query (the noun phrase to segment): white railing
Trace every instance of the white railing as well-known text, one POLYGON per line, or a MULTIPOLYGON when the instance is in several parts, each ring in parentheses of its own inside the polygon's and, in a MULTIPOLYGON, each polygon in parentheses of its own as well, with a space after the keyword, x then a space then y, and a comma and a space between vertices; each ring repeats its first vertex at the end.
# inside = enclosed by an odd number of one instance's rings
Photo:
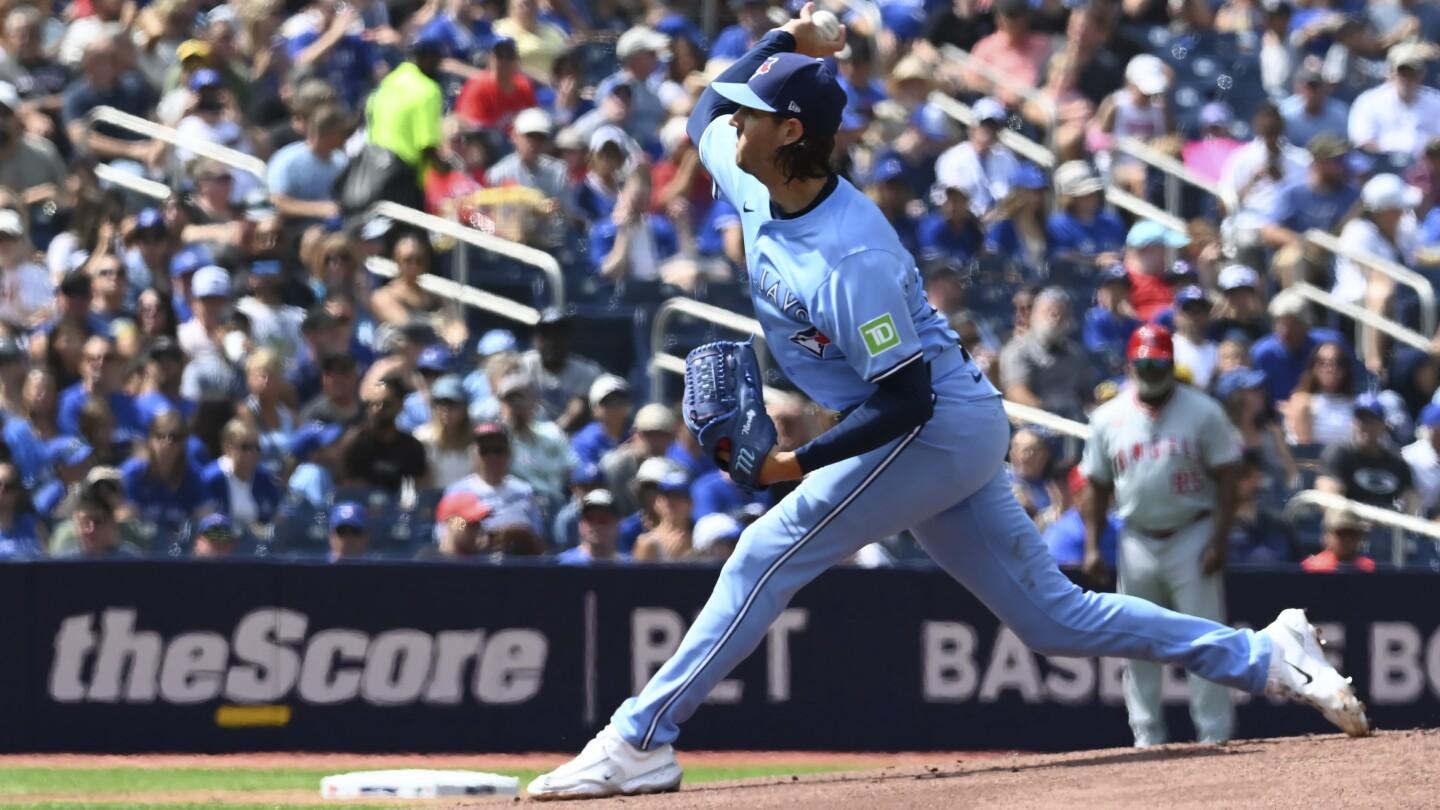
POLYGON ((1173 212, 1181 210, 1180 181, 1194 186, 1213 196, 1220 197, 1219 185, 1202 177, 1187 168, 1183 163, 1137 139, 1129 136, 1120 136, 1114 139, 1113 149, 1143 162, 1161 172, 1165 175, 1165 206, 1173 212))
POLYGON ((1185 221, 1163 210, 1140 197, 1118 187, 1111 186, 1106 188, 1105 197, 1108 202, 1137 216, 1155 221, 1178 233, 1187 234, 1189 229, 1185 221))
POLYGON ((1397 566, 1404 566, 1408 552, 1403 533, 1408 532, 1428 538, 1440 548, 1440 524, 1413 516, 1353 501, 1336 494, 1307 489, 1292 496, 1286 504, 1285 516, 1292 521, 1301 510, 1308 507, 1323 509, 1347 509, 1363 520, 1391 528, 1394 533, 1391 551, 1391 562, 1397 566))
MULTIPOLYGON (((421 288, 439 297, 491 313, 527 326, 535 326, 540 321, 540 311, 510 299, 441 277, 432 275, 423 275, 418 282, 421 288)), ((382 277, 392 278, 398 275, 398 269, 393 261, 380 257, 372 257, 366 261, 366 270, 382 277)))
MULTIPOLYGON (((1406 345, 1428 352, 1430 341, 1420 334, 1399 323, 1359 306, 1342 300, 1305 282, 1296 282, 1289 288, 1306 299, 1354 320, 1367 335, 1372 330, 1379 331, 1406 345)), ((1366 340, 1357 341, 1357 349, 1358 355, 1362 361, 1366 360, 1366 340)))
POLYGON ((1033 425, 1044 428, 1054 433, 1083 441, 1088 439, 1090 432, 1088 424, 1065 418, 1034 407, 1006 400, 1003 403, 1005 411, 1012 421, 1033 425))
POLYGON ((160 182, 137 176, 129 172, 115 168, 107 164, 101 163, 94 166, 94 173, 100 181, 161 201, 169 200, 171 192, 169 187, 160 182))
POLYGON ((972 54, 954 45, 943 45, 940 49, 941 55, 947 60, 955 62, 964 70, 969 70, 978 74, 986 80, 1029 103, 1041 105, 1046 110, 1046 127, 1049 147, 1053 152, 1058 121, 1058 110, 1054 104, 1043 96, 1034 88, 1020 83, 991 67, 986 63, 975 59, 972 54))
POLYGON ((251 174, 263 181, 266 173, 266 164, 254 156, 207 141, 184 136, 175 129, 129 114, 108 106, 94 108, 87 116, 87 127, 93 127, 98 122, 128 130, 149 138, 167 143, 251 174))
MULTIPOLYGON (((457 241, 461 246, 470 245, 505 256, 537 269, 547 277, 552 306, 563 307, 565 300, 564 279, 560 265, 554 257, 540 250, 462 225, 457 222, 439 217, 388 201, 383 201, 373 205, 369 211, 372 215, 383 216, 457 241)), ((463 248, 459 248, 456 264, 460 265, 462 283, 468 282, 468 257, 463 248)))
MULTIPOLYGON (((1049 149, 1008 128, 1001 128, 998 135, 998 141, 1022 157, 1048 169, 1056 166, 1056 157, 1049 149)), ((935 91, 928 97, 931 103, 967 127, 975 126, 976 118, 971 107, 939 91, 935 91)))
POLYGON ((1337 256, 1365 266, 1390 278, 1397 283, 1413 288, 1420 300, 1421 332, 1432 335, 1436 330, 1436 301, 1433 287, 1426 277, 1404 266, 1371 253, 1343 243, 1334 235, 1318 229, 1311 229, 1304 234, 1306 241, 1337 256))
MULTIPOLYGON (((537 269, 546 275, 549 284, 552 306, 564 306, 565 295, 563 274, 558 262, 549 254, 531 247, 463 226, 458 223, 390 202, 379 202, 369 212, 456 240, 460 245, 457 258, 463 282, 468 282, 468 255, 464 246, 473 246, 502 255, 537 269)), ((102 105, 87 116, 87 126, 104 123, 182 148, 234 168, 253 174, 264 183, 266 164, 254 156, 209 142, 183 135, 175 129, 102 105)), ((97 175, 109 182, 158 199, 168 199, 169 189, 162 198, 157 192, 165 186, 142 178, 120 177, 124 173, 106 166, 97 169, 97 175)))

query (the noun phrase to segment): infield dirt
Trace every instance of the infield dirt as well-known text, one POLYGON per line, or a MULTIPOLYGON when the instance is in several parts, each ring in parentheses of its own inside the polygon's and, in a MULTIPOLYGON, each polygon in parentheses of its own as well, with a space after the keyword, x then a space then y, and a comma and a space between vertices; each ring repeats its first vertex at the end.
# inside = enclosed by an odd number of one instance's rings
MULTIPOLYGON (((785 808, 1046 808, 1202 808, 1253 807, 1310 809, 1339 807, 1434 808, 1440 803, 1440 730, 1388 731, 1359 741, 1336 735, 1241 741, 1223 745, 1175 745, 1142 750, 1115 749, 1053 754, 759 754, 751 752, 680 752, 681 764, 772 763, 862 763, 871 769, 698 784, 673 794, 531 807, 594 808, 785 808)), ((383 767, 542 768, 561 763, 564 755, 405 757, 285 754, 226 757, 134 757, 42 756, 0 757, 0 765, 87 767, 319 767, 343 757, 347 766, 383 767)), ((110 797, 109 801, 222 804, 254 801, 323 805, 317 795, 292 792, 214 794, 190 791, 110 797)), ((434 801, 399 805, 382 801, 373 806, 497 807, 498 800, 466 802, 434 801)), ((77 796, 30 796, 21 803, 74 801, 77 796)))

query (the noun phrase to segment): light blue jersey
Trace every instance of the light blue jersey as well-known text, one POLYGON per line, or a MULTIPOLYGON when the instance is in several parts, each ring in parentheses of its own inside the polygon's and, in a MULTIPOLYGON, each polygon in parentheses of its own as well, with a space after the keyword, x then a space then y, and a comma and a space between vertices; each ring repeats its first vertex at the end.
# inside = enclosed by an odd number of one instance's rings
MULTIPOLYGON (((831 410, 846 410, 866 400, 875 391, 875 383, 914 361, 929 362, 958 346, 958 336, 927 301, 918 269, 878 207, 842 177, 831 194, 796 218, 774 218, 769 195, 764 185, 738 167, 734 159, 737 135, 729 116, 720 116, 707 127, 699 151, 721 194, 740 212, 752 298, 771 353, 788 378, 812 399, 831 410)), ((962 399, 980 399, 999 395, 978 369, 966 361, 968 374, 951 374, 948 384, 964 387, 952 393, 962 399)))

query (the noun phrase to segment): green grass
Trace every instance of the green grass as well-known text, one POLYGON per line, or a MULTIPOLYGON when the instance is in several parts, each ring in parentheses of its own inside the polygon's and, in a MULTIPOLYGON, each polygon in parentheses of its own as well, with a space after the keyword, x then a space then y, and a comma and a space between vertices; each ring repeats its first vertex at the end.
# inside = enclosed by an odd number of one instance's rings
MULTIPOLYGON (((318 791, 322 776, 359 769, 339 766, 324 769, 178 768, 173 769, 0 767, 0 810, 23 807, 27 810, 132 810, 178 810, 217 806, 225 810, 272 810, 282 805, 133 804, 113 801, 118 793, 160 793, 172 791, 270 791, 295 790, 318 791), (23 803, 25 795, 76 795, 77 800, 23 803), (77 798, 92 794, 94 802, 77 798)), ((687 784, 718 781, 819 773, 846 769, 843 765, 758 765, 747 767, 697 767, 685 769, 687 784)), ((522 788, 538 771, 503 769, 496 772, 519 778, 522 788)), ((347 805, 324 805, 339 810, 347 805)), ((354 806, 376 808, 375 803, 354 806)))

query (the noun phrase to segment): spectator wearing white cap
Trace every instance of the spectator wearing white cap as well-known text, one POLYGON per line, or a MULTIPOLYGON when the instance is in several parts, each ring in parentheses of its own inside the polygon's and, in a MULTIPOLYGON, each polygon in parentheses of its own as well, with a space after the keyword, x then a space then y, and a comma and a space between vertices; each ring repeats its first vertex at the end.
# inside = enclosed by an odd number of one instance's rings
POLYGON ((615 495, 621 512, 627 514, 637 507, 630 493, 632 483, 641 465, 650 458, 664 458, 676 439, 678 423, 675 413, 664 404, 650 403, 638 409, 634 418, 632 435, 624 444, 605 454, 601 459, 600 468, 610 488, 615 495))
POLYGON ((511 373, 500 380, 496 393, 500 406, 500 421, 506 427, 512 446, 512 473, 533 487, 546 507, 545 514, 553 515, 565 500, 565 490, 571 471, 577 463, 577 458, 564 432, 551 421, 539 415, 539 398, 533 380, 520 373, 511 373))
POLYGON ((191 283, 194 306, 191 319, 180 325, 177 331, 177 337, 182 349, 191 359, 206 354, 220 354, 226 332, 231 301, 231 281, 229 273, 219 266, 209 265, 197 270, 191 283))
POLYGON ((662 279, 662 263, 680 251, 679 234, 674 224, 663 216, 650 213, 651 185, 648 165, 642 163, 626 180, 609 215, 596 220, 591 225, 589 233, 590 256, 594 270, 601 277, 617 283, 628 280, 653 281, 662 279))
MULTIPOLYGON (((1395 174, 1379 174, 1364 183, 1360 196, 1363 213, 1347 222, 1339 237, 1347 247, 1404 265, 1412 261, 1417 244, 1416 223, 1413 210, 1423 201, 1422 193, 1395 174)), ((1335 283, 1332 293, 1349 303, 1364 303, 1369 310, 1385 315, 1395 284, 1388 276, 1370 271, 1361 265, 1341 257, 1335 261, 1335 283)), ((1369 331, 1365 351, 1367 366, 1377 372, 1383 367, 1384 357, 1377 334, 1369 331)))
POLYGON ((668 51, 669 37, 641 24, 631 28, 619 37, 616 46, 616 56, 620 64, 619 70, 600 82, 596 89, 596 97, 602 107, 612 88, 620 84, 628 84, 632 90, 626 116, 620 123, 627 132, 657 134, 669 115, 659 96, 659 89, 666 76, 659 69, 661 56, 668 51))
POLYGON ((48 274, 39 266, 28 260, 29 244, 22 219, 17 211, 0 208, 0 320, 17 332, 26 332, 51 316, 54 294, 48 274))
POLYGON ((611 217, 627 176, 626 168, 632 157, 640 154, 639 146, 619 126, 607 125, 594 130, 589 139, 584 182, 578 186, 568 195, 567 205, 573 215, 588 223, 611 217))
POLYGON ((1051 259, 1090 263, 1102 269, 1118 262, 1126 240, 1126 226, 1114 213, 1104 209, 1104 182, 1088 161, 1074 160, 1060 165, 1052 176, 1057 203, 1046 224, 1047 238, 1051 259))
POLYGON ((976 121, 969 129, 967 140, 942 153, 935 163, 936 180, 941 186, 961 189, 969 198, 972 212, 978 217, 987 214, 998 201, 1009 195, 1013 179, 1019 168, 1019 161, 1011 150, 999 142, 999 132, 1005 128, 1008 116, 1003 105, 997 99, 986 97, 976 102, 972 108, 976 121))
POLYGON ((592 421, 573 436, 571 442, 579 464, 600 464, 604 455, 619 446, 627 437, 632 408, 632 400, 630 386, 624 379, 612 374, 604 374, 595 379, 589 390, 588 397, 592 421))
POLYGON ((659 482, 676 472, 684 475, 684 471, 678 463, 668 458, 650 458, 641 464, 631 485, 631 494, 637 506, 635 511, 623 518, 620 527, 619 547, 623 551, 630 552, 641 535, 659 525, 659 515, 656 503, 659 496, 659 482))
POLYGON ((1284 140, 1284 122, 1274 105, 1265 104, 1255 114, 1252 121, 1255 138, 1231 154, 1224 166, 1219 182, 1220 195, 1241 247, 1252 247, 1260 242, 1263 230, 1278 223, 1284 212, 1283 199, 1290 189, 1304 184, 1311 157, 1309 153, 1284 140))
POLYGON ((1253 268, 1239 264, 1232 264, 1223 268, 1219 274, 1217 284, 1222 294, 1222 300, 1214 311, 1210 327, 1210 334, 1216 341, 1223 341, 1239 333, 1245 337, 1246 342, 1252 343, 1267 335, 1269 328, 1261 292, 1261 278, 1253 268))
POLYGON ((48 200, 62 202, 67 171, 53 144, 47 139, 26 132, 21 113, 21 97, 15 86, 8 82, 0 81, 0 186, 20 191, 24 203, 34 205, 48 200))
POLYGON ((1171 71, 1157 56, 1142 53, 1132 58, 1125 68, 1125 86, 1101 101, 1087 139, 1101 169, 1109 172, 1115 182, 1131 192, 1144 196, 1145 166, 1139 160, 1109 152, 1114 138, 1129 137, 1147 143, 1174 131, 1174 121, 1165 102, 1165 95, 1171 84, 1171 71))
POLYGON ((489 186, 514 185, 537 189, 549 199, 558 199, 563 195, 568 181, 564 161, 547 153, 553 132, 553 124, 549 114, 539 108, 531 108, 520 112, 515 118, 511 138, 515 151, 498 161, 487 172, 486 181, 489 186))
POLYGON ((510 330, 497 328, 489 330, 481 336, 476 345, 476 368, 464 376, 463 383, 470 405, 473 406, 492 396, 492 386, 486 370, 490 359, 503 354, 511 357, 518 366, 517 342, 514 334, 510 330))
POLYGON ((1440 134, 1440 91, 1422 84, 1428 61, 1434 57, 1436 47, 1431 43, 1407 42, 1392 46, 1386 56, 1390 74, 1388 81, 1359 95, 1351 106, 1348 124, 1349 140, 1359 148, 1373 152, 1418 155, 1428 141, 1440 134))
POLYGON ((692 539, 693 556, 699 559, 723 561, 733 552, 743 530, 734 517, 724 513, 713 513, 700 518, 695 523, 692 539))

